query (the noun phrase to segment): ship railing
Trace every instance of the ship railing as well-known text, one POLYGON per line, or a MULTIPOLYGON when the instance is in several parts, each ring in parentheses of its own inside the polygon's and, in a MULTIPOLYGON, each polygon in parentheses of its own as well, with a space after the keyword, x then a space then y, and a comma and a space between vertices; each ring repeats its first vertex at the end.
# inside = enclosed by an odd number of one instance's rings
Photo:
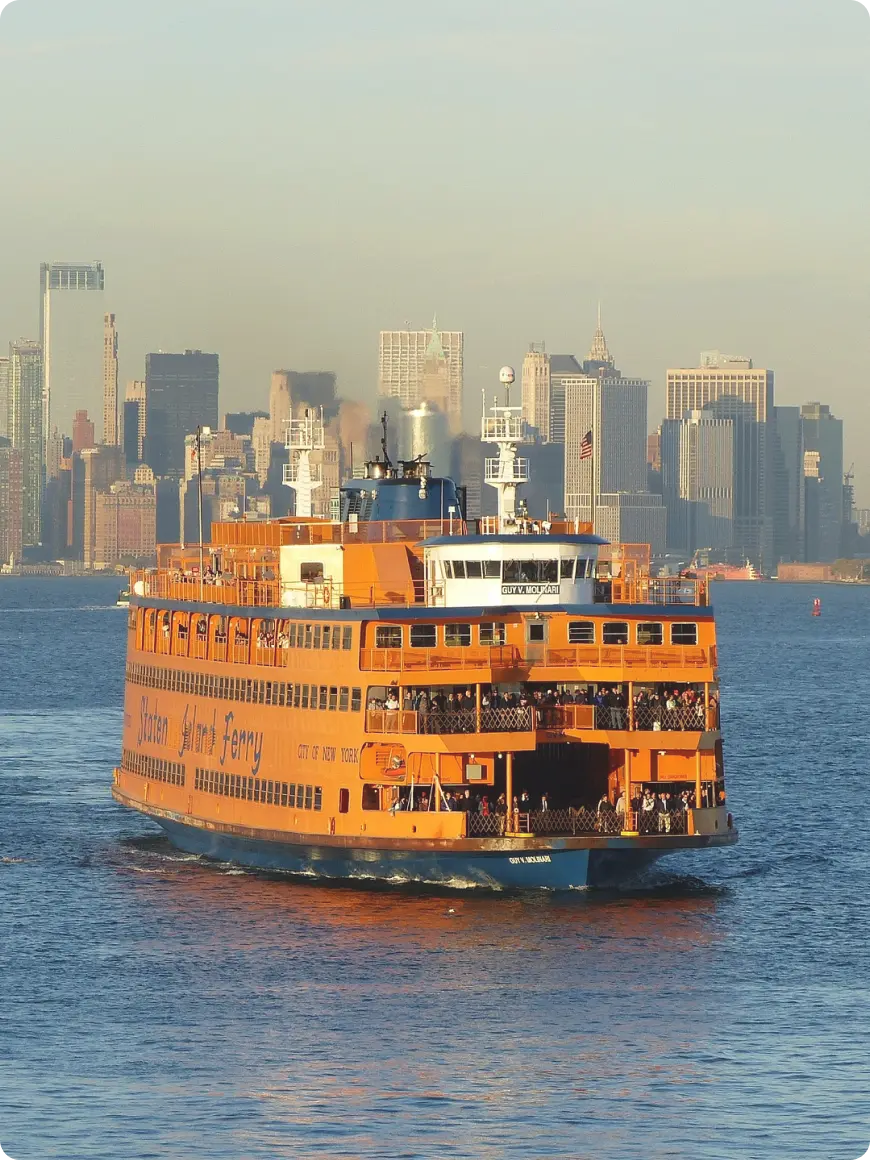
POLYGON ((386 606, 407 607, 415 605, 436 605, 443 602, 444 594, 443 585, 430 584, 423 580, 413 581, 403 585, 385 583, 373 584, 348 582, 338 583, 327 578, 315 581, 283 584, 281 588, 281 602, 284 607, 315 609, 343 609, 386 606))
POLYGON ((133 595, 181 602, 253 607, 274 607, 278 605, 280 596, 280 585, 278 581, 246 579, 227 574, 201 583, 198 575, 193 574, 150 572, 133 573, 133 595))
POLYGON ((719 707, 711 703, 705 712, 702 700, 694 706, 681 706, 670 711, 664 706, 613 706, 579 705, 543 706, 537 710, 540 728, 552 732, 587 730, 604 730, 637 732, 666 731, 700 732, 719 729, 719 707))
POLYGON ((574 807, 529 811, 514 810, 510 815, 495 813, 486 814, 468 813, 466 817, 466 837, 502 836, 508 833, 545 836, 618 835, 624 831, 647 835, 658 834, 686 834, 688 830, 688 814, 682 809, 663 812, 657 809, 650 811, 628 811, 626 815, 618 814, 611 805, 605 807, 574 807))
POLYGON ((458 648, 452 650, 368 648, 361 651, 361 670, 366 671, 389 672, 430 672, 435 670, 477 668, 492 669, 513 669, 523 664, 520 650, 515 646, 481 646, 458 648))
POLYGON ((606 668, 631 668, 666 669, 675 672, 683 668, 705 668, 716 667, 715 647, 667 646, 578 645, 558 648, 544 648, 538 654, 530 650, 527 661, 555 668, 595 667, 606 668))
POLYGON ((366 710, 366 732, 381 733, 441 735, 530 732, 536 728, 536 710, 529 707, 511 708, 484 708, 479 711, 474 709, 417 711, 378 708, 366 710))
POLYGON ((640 575, 628 577, 601 577, 595 582, 595 603, 618 604, 643 604, 667 606, 705 606, 709 603, 707 583, 702 580, 677 577, 652 577, 640 575))

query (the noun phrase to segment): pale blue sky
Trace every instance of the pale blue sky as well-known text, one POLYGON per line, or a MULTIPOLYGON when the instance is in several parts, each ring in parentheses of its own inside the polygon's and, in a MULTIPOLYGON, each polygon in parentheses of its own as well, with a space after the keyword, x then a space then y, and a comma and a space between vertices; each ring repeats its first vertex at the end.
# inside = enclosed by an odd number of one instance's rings
POLYGON ((854 0, 444 0, 422 4, 396 0, 18 0, 0 16, 0 130, 5 165, 0 197, 0 342, 36 330, 39 261, 102 259, 107 267, 107 307, 119 315, 124 379, 141 375, 145 350, 196 346, 221 352, 225 408, 263 405, 273 366, 334 367, 349 396, 373 396, 378 329, 431 320, 467 331, 469 419, 483 386, 504 361, 520 362, 529 341, 544 339, 552 352, 586 352, 600 296, 608 340, 622 370, 653 380, 653 416, 662 412, 665 367, 694 364, 701 349, 718 347, 776 369, 778 402, 827 401, 849 424, 847 460, 858 459, 860 498, 870 504, 870 471, 860 452, 870 439, 868 342, 870 15, 854 0))

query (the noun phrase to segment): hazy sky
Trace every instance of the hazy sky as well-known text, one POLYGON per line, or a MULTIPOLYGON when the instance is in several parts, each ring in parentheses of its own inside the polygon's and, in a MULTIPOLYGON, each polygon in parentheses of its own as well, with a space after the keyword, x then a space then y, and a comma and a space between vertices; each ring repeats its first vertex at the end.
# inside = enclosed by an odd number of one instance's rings
POLYGON ((847 462, 857 460, 859 500, 870 505, 868 319, 870 252, 870 15, 854 0, 365 0, 18 0, 0 16, 0 135, 4 159, 0 198, 0 342, 37 331, 39 262, 101 259, 107 270, 106 307, 119 315, 123 379, 141 377, 147 349, 216 349, 222 357, 222 409, 263 406, 274 366, 335 368, 345 396, 372 398, 376 382, 378 329, 431 321, 466 331, 468 419, 502 362, 520 363, 529 340, 545 340, 550 351, 586 353, 600 296, 608 341, 622 371, 652 379, 651 418, 662 414, 665 367, 696 364, 699 350, 717 347, 775 368, 779 403, 825 400, 847 423, 847 462))

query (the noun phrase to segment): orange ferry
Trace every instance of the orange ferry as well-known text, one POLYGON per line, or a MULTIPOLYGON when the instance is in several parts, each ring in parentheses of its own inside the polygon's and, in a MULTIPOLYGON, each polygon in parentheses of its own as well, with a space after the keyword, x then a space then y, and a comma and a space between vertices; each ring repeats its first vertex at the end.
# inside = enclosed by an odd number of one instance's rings
MULTIPOLYGON (((611 546, 576 523, 528 520, 515 504, 517 487, 528 479, 526 462, 515 455, 524 435, 519 408, 502 407, 483 419, 483 438, 499 446, 499 458, 487 461, 486 480, 499 490, 499 515, 472 526, 463 515, 463 491, 419 461, 394 467, 386 456, 342 487, 339 518, 215 524, 207 547, 161 546, 157 568, 132 576, 122 761, 114 774, 114 799, 154 818, 179 848, 212 858, 308 875, 495 887, 560 889, 624 883, 665 853, 732 844, 738 837, 726 805, 719 716, 715 627, 705 580, 651 577, 647 547, 611 546)), ((316 420, 294 438, 297 512, 307 510, 316 479, 306 454, 318 445, 316 420)))

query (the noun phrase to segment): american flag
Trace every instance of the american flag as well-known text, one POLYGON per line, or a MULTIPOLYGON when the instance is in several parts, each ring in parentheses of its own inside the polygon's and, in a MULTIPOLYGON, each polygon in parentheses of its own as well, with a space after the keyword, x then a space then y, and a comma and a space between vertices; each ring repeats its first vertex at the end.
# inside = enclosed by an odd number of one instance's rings
POLYGON ((584 460, 592 457, 593 453, 593 435, 591 429, 583 438, 580 445, 580 460, 584 460))

